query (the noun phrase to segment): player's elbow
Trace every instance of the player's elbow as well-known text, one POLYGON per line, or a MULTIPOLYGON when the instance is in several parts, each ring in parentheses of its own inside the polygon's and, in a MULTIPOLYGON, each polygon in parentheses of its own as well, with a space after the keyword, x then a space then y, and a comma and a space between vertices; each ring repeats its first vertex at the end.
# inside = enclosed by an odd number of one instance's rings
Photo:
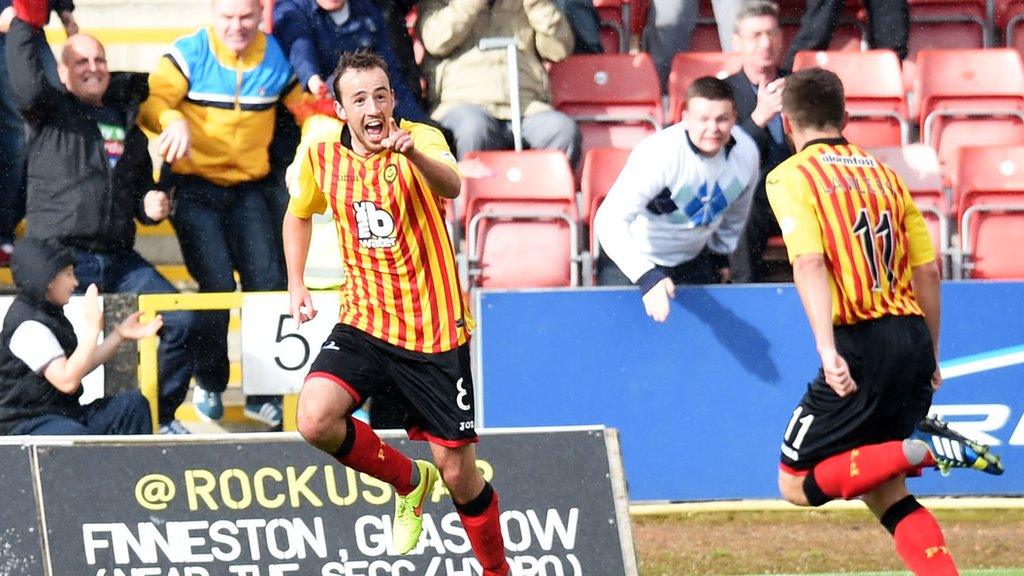
POLYGON ((804 254, 796 257, 793 261, 793 269, 794 277, 799 277, 808 276, 824 272, 826 268, 824 257, 820 254, 804 254))
POLYGON ((912 276, 914 285, 919 286, 923 284, 938 284, 941 279, 941 275, 937 261, 932 261, 919 266, 912 267, 912 276))
POLYGON ((462 189, 462 180, 458 173, 453 170, 445 170, 436 189, 439 196, 449 199, 454 199, 458 197, 462 189))

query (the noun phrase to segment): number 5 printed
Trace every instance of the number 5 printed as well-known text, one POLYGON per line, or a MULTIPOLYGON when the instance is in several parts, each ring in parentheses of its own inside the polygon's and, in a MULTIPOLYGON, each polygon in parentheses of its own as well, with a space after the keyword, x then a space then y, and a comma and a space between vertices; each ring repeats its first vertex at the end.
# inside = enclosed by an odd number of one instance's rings
POLYGON ((300 369, 309 361, 310 355, 310 347, 309 343, 303 336, 298 333, 284 333, 284 328, 286 319, 291 320, 291 314, 280 314, 279 319, 275 343, 281 343, 289 339, 297 339, 302 348, 301 360, 293 365, 287 365, 282 359, 280 355, 274 357, 275 364, 282 369, 290 371, 295 371, 300 369))

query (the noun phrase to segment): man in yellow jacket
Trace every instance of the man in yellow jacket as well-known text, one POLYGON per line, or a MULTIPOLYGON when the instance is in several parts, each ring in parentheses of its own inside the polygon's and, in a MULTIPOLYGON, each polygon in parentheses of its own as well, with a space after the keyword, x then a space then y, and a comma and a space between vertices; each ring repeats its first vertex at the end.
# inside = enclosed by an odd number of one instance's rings
MULTIPOLYGON (((212 5, 213 25, 176 41, 149 78, 150 97, 140 108, 138 122, 149 134, 158 134, 158 151, 165 161, 162 177, 176 191, 170 219, 176 231, 185 264, 202 292, 230 292, 236 289, 233 271, 237 271, 244 291, 283 290, 286 286, 280 230, 288 193, 267 177, 270 170, 268 147, 272 137, 276 103, 280 101, 290 107, 298 107, 305 99, 285 55, 275 40, 257 29, 262 15, 259 0, 213 0, 212 5)), ((202 352, 194 372, 198 386, 192 397, 200 418, 217 421, 223 414, 221 395, 227 384, 229 372, 226 343, 228 311, 203 312, 199 339, 202 352)), ((246 403, 246 415, 276 427, 282 422, 279 397, 249 397, 246 403)))

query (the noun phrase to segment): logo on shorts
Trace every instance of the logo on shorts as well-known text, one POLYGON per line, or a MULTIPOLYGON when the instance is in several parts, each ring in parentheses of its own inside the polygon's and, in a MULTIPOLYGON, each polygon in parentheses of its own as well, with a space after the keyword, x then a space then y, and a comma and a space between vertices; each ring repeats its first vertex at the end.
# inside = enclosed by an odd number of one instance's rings
POLYGON ((357 234, 360 245, 365 248, 390 248, 395 246, 397 240, 393 236, 395 232, 394 219, 390 213, 376 206, 372 201, 353 202, 357 227, 357 234))
POLYGON ((329 340, 322 345, 322 350, 331 350, 340 351, 340 349, 337 345, 334 340, 329 340))
POLYGON ((388 164, 385 168, 383 174, 385 181, 390 184, 390 183, 394 182, 397 177, 398 171, 397 167, 393 164, 388 164))

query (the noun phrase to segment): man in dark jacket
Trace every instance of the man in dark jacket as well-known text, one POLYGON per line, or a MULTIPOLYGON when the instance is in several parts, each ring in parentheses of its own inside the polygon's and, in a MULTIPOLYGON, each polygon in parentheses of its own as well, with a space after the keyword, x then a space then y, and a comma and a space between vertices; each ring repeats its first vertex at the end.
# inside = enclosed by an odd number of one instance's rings
MULTIPOLYGON (((14 101, 5 63, 5 35, 0 34, 0 265, 8 266, 16 227, 24 215, 25 208, 24 171, 25 124, 14 101)), ((74 5, 71 0, 51 0, 48 7, 57 13, 68 37, 78 32, 78 27, 73 15, 74 5)), ((47 77, 55 84, 60 84, 52 51, 44 38, 40 37, 36 45, 47 77)), ((11 0, 0 0, 0 11, 12 6, 11 0)))
POLYGON ((742 56, 742 69, 725 80, 732 88, 736 97, 738 125, 753 138, 760 151, 760 179, 754 197, 747 225, 730 260, 733 282, 762 282, 771 274, 763 259, 768 239, 781 233, 766 196, 765 179, 768 173, 792 154, 783 132, 780 111, 785 72, 780 67, 782 52, 782 38, 777 5, 770 0, 750 0, 743 3, 736 15, 734 36, 732 44, 742 56))
MULTIPOLYGON (((144 293, 173 293, 175 288, 134 251, 135 219, 152 225, 170 214, 169 194, 155 188, 146 138, 133 121, 138 104, 148 96, 146 75, 108 72, 103 47, 95 38, 80 34, 68 38, 57 69, 66 90, 50 84, 42 75, 38 53, 33 47, 42 33, 39 28, 18 16, 11 21, 7 34, 6 61, 16 101, 30 128, 27 170, 27 238, 54 239, 74 250, 76 271, 83 285, 95 284, 105 292, 144 293)), ((190 312, 167 313, 159 350, 160 424, 163 433, 188 433, 174 418, 174 412, 185 398, 195 360, 189 345, 189 329, 196 317, 190 312)), ((26 0, 23 5, 40 0, 26 0)))
POLYGON ((125 339, 135 340, 154 334, 163 322, 160 317, 145 325, 139 323, 139 312, 130 315, 98 345, 96 340, 103 331, 103 320, 95 284, 86 291, 81 343, 63 311, 78 283, 74 273, 74 251, 56 242, 28 238, 17 242, 12 261, 12 272, 19 292, 4 319, 0 340, 0 434, 75 435, 98 434, 147 434, 153 431, 148 403, 137 390, 131 390, 97 400, 85 406, 80 405, 83 377, 113 356, 118 345, 125 339))

